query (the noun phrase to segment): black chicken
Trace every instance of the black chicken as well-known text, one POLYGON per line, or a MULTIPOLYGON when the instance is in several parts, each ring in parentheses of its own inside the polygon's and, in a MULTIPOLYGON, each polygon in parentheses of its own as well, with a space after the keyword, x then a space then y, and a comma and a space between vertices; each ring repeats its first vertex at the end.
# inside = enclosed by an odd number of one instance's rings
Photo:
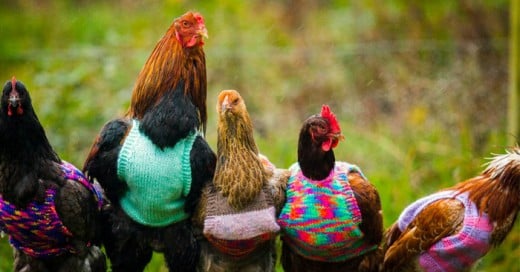
POLYGON ((24 85, 14 78, 4 85, 1 99, 0 124, 0 230, 8 234, 14 250, 14 271, 106 271, 105 256, 97 245, 99 244, 98 231, 100 227, 100 210, 103 204, 102 190, 88 181, 79 170, 69 163, 61 160, 51 146, 41 125, 33 109, 30 96, 24 85))
POLYGON ((114 271, 142 271, 150 260, 154 251, 163 252, 170 271, 193 271, 200 254, 199 246, 193 234, 189 218, 197 204, 203 185, 212 179, 216 160, 216 156, 202 136, 198 133, 199 121, 197 112, 188 97, 183 94, 183 84, 179 84, 177 88, 164 96, 156 106, 145 114, 142 120, 128 119, 123 118, 114 120, 106 124, 95 143, 84 167, 85 172, 90 178, 98 180, 105 189, 113 207, 108 219, 111 229, 107 230, 103 240, 114 271))
POLYGON ((298 162, 290 166, 291 175, 287 183, 286 202, 277 221, 281 227, 282 251, 281 262, 285 271, 377 271, 382 260, 382 253, 379 247, 383 233, 383 223, 380 199, 375 187, 365 178, 357 166, 344 162, 336 161, 333 150, 343 137, 338 122, 328 106, 324 105, 320 114, 309 117, 304 123, 300 132, 298 146, 298 162))

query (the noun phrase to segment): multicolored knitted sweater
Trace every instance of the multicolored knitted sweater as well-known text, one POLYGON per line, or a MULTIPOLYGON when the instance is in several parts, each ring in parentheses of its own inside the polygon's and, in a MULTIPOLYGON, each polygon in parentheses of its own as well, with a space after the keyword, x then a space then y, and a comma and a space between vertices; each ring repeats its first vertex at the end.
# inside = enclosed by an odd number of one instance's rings
POLYGON ((429 204, 441 199, 455 198, 465 205, 465 217, 463 222, 463 226, 460 232, 454 235, 446 237, 436 243, 428 250, 420 255, 419 260, 419 264, 425 271, 434 272, 464 271, 471 267, 491 249, 490 240, 491 234, 493 230, 493 226, 486 213, 479 213, 475 204, 469 198, 467 193, 462 194, 458 194, 454 191, 442 191, 432 195, 422 198, 411 204, 403 211, 398 220, 398 226, 401 231, 405 230, 411 221, 429 204))
POLYGON ((119 155, 117 166, 118 177, 126 182, 128 189, 120 201, 122 209, 135 221, 141 224, 156 227, 164 226, 189 218, 184 209, 185 198, 191 190, 191 176, 190 153, 197 134, 192 134, 181 140, 173 147, 168 147, 161 149, 154 144, 147 136, 139 131, 139 121, 133 120, 133 126, 125 140, 119 155))
POLYGON ((369 245, 363 240, 364 235, 359 227, 362 219, 361 213, 351 187, 348 181, 348 173, 357 172, 362 175, 361 171, 357 166, 343 162, 336 162, 334 169, 326 179, 318 181, 308 179, 303 174, 297 162, 290 167, 291 175, 288 181, 286 196, 287 200, 278 219, 278 223, 282 229, 282 239, 292 250, 309 259, 326 262, 338 262, 345 261, 376 249, 377 245, 369 245))
MULTIPOLYGON (((75 253, 76 248, 70 243, 70 239, 73 235, 63 224, 56 211, 55 203, 56 193, 56 189, 47 189, 44 203, 31 202, 25 209, 20 209, 2 198, 0 194, 0 229, 9 235, 11 245, 15 248, 34 258, 46 258, 58 256, 67 253, 75 253)), ((62 161, 61 168, 66 179, 80 183, 93 192, 98 201, 98 208, 101 209, 103 202, 101 191, 90 183, 78 169, 68 162, 62 161)))

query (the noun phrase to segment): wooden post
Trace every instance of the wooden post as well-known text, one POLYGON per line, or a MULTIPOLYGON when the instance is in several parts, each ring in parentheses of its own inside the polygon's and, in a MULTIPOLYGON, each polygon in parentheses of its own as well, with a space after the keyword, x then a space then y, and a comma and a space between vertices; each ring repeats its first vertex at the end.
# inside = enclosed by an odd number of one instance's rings
POLYGON ((520 143, 520 111, 519 107, 520 91, 520 44, 520 0, 510 0, 510 27, 509 52, 509 86, 508 109, 508 128, 507 132, 509 145, 514 145, 520 143))

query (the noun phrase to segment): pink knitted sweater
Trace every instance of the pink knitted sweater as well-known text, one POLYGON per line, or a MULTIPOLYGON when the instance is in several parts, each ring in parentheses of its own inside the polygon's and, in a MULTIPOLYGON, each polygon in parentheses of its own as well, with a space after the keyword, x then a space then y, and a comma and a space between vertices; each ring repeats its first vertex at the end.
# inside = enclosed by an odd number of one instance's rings
POLYGON ((491 249, 490 238, 493 227, 486 213, 479 213, 475 204, 470 201, 467 193, 462 194, 452 191, 442 191, 418 200, 407 207, 400 216, 398 220, 398 226, 401 231, 405 230, 409 223, 429 204, 438 200, 448 198, 455 198, 464 204, 465 208, 465 216, 462 229, 459 233, 442 239, 419 256, 419 264, 425 271, 432 272, 450 272, 463 271, 471 267, 491 249))

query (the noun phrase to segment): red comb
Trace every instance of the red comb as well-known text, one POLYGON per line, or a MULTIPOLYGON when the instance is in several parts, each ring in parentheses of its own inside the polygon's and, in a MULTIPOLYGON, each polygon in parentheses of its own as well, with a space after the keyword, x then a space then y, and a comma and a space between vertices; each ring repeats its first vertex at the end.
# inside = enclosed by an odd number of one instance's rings
POLYGON ((17 82, 15 76, 13 76, 11 80, 12 91, 13 90, 15 90, 16 82, 17 82))
POLYGON ((199 13, 197 12, 193 12, 193 14, 194 18, 198 21, 196 22, 200 24, 205 24, 203 16, 199 13))
POLYGON ((324 104, 325 105, 322 105, 321 113, 321 117, 327 119, 329 123, 331 128, 331 132, 338 133, 341 131, 340 127, 335 115, 334 114, 330 109, 329 106, 324 104))

